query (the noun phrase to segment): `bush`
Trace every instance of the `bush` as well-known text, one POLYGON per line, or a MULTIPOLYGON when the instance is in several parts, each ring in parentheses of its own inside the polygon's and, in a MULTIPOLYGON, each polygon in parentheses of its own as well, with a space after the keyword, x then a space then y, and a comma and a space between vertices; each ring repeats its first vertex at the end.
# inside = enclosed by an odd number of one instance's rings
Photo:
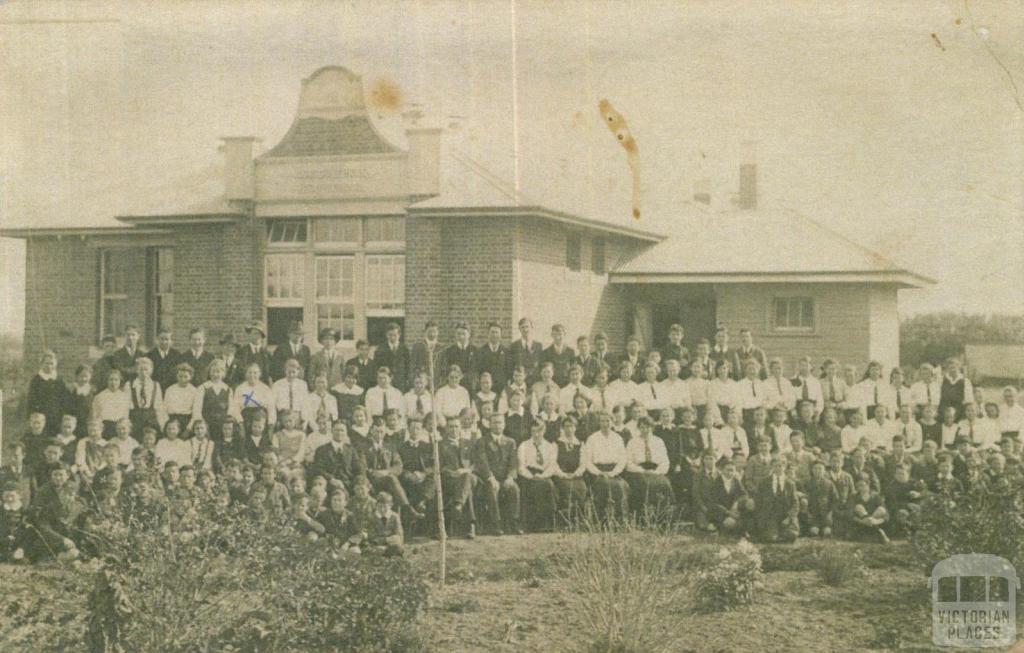
POLYGON ((681 650, 680 633, 672 628, 672 619, 666 616, 678 611, 687 594, 682 575, 673 573, 676 542, 668 533, 658 530, 643 530, 633 523, 602 525, 586 521, 576 527, 579 532, 566 535, 560 550, 566 554, 551 558, 553 570, 565 581, 557 583, 567 607, 582 618, 591 641, 588 645, 590 653, 673 652, 681 650))
POLYGON ((739 606, 752 604, 755 599, 755 591, 765 583, 761 557, 756 547, 746 540, 741 540, 737 545, 720 547, 717 559, 710 568, 702 571, 697 576, 695 596, 698 608, 707 612, 732 609, 739 606))
POLYGON ((1020 482, 985 485, 976 484, 969 492, 952 498, 937 494, 926 496, 915 518, 911 544, 916 559, 926 573, 930 573, 934 564, 954 554, 983 553, 1000 556, 1008 560, 1017 568, 1024 566, 1024 513, 1021 508, 1024 503, 1024 487, 1020 482))
POLYGON ((866 572, 860 551, 845 551, 832 547, 822 547, 816 556, 815 567, 817 574, 825 584, 834 587, 844 586, 847 582, 863 577, 866 572))

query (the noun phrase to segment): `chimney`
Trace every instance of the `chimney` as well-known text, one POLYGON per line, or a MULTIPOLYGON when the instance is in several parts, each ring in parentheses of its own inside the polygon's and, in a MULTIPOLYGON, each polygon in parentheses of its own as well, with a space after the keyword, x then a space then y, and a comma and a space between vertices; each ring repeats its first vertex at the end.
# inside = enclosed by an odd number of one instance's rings
POLYGON ((221 137, 222 144, 219 149, 224 154, 224 183, 226 200, 253 200, 255 191, 254 176, 253 146, 259 139, 252 137, 221 137))
POLYGON ((739 208, 745 210, 752 210, 757 208, 757 169, 754 149, 755 143, 751 141, 745 141, 743 162, 740 166, 740 177, 738 199, 737 203, 739 208))
POLYGON ((711 201, 710 186, 710 181, 707 177, 698 179, 694 182, 693 193, 693 200, 698 203, 710 205, 711 201))
POLYGON ((407 128, 406 133, 408 145, 408 193, 412 196, 428 196, 437 195, 440 190, 440 147, 442 130, 438 128, 432 128, 414 126, 407 128))

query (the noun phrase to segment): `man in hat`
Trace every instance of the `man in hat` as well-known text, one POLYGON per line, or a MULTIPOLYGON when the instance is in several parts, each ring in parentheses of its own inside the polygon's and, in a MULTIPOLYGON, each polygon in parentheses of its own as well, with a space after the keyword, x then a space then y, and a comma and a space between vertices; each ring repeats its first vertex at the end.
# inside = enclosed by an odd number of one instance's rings
POLYGON ((225 371, 224 382, 233 388, 239 384, 244 378, 244 368, 240 365, 237 355, 238 349, 235 338, 232 334, 226 334, 219 340, 220 350, 220 355, 223 360, 225 371))
POLYGON ((271 368, 271 376, 275 381, 285 377, 285 366, 288 360, 293 359, 298 361, 300 365, 300 377, 305 378, 310 369, 311 351, 302 341, 304 333, 302 321, 294 321, 289 325, 288 342, 282 344, 277 347, 272 357, 271 368))
MULTIPOLYGON (((193 386, 198 386, 208 380, 208 368, 214 357, 211 353, 205 350, 206 334, 203 328, 192 328, 189 335, 190 349, 182 354, 179 360, 179 364, 186 363, 192 368, 193 372, 191 382, 193 386)), ((178 365, 174 367, 177 374, 178 365)))
POLYGON ((312 383, 319 374, 326 374, 328 379, 328 387, 332 388, 343 381, 344 359, 335 349, 340 333, 332 328, 322 328, 318 335, 318 340, 321 345, 321 349, 311 356, 307 370, 307 382, 312 383))
POLYGON ((239 365, 244 370, 254 363, 260 366, 260 380, 265 384, 270 385, 270 376, 269 371, 271 358, 265 344, 266 334, 266 327, 262 321, 255 321, 245 329, 250 341, 247 345, 240 345, 237 351, 236 356, 239 365))

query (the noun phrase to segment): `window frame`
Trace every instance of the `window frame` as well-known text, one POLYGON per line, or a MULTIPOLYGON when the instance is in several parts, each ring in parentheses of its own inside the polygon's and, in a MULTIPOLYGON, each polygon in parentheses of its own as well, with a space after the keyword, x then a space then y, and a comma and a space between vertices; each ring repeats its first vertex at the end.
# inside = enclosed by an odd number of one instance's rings
POLYGON ((565 257, 565 267, 571 274, 583 271, 583 235, 579 232, 571 231, 566 234, 565 257), (574 253, 575 263, 574 267, 573 256, 570 255, 574 253), (571 251, 575 248, 575 252, 571 251))
POLYGON ((163 326, 173 331, 174 327, 174 275, 175 271, 174 258, 174 247, 148 247, 147 264, 149 268, 148 309, 147 313, 151 316, 150 328, 151 332, 150 336, 154 341, 163 326), (164 271, 169 272, 170 282, 162 287, 161 266, 165 265, 164 271), (170 310, 165 307, 169 298, 170 310), (170 318, 161 320, 162 317, 170 318))
POLYGON ((273 248, 305 248, 310 242, 310 227, 308 219, 304 218, 275 218, 267 221, 266 230, 266 241, 268 249, 273 248), (300 231, 304 234, 304 239, 286 240, 274 240, 273 236, 276 227, 281 227, 283 234, 287 234, 287 230, 289 226, 296 226, 295 232, 297 237, 300 231))
MULTIPOLYGON (((364 287, 365 295, 365 309, 366 317, 405 317, 405 283, 406 255, 402 254, 366 254, 365 259, 364 287), (401 274, 395 276, 393 289, 397 287, 400 291, 400 301, 387 302, 383 301, 378 302, 371 299, 371 265, 375 262, 382 263, 388 261, 393 264, 400 261, 401 274)), ((384 289, 383 278, 377 275, 381 281, 374 290, 383 291, 380 299, 384 299, 383 294, 384 289)))
POLYGON ((607 260, 607 239, 601 236, 594 236, 591 241, 590 262, 590 271, 597 276, 606 275, 608 271, 607 260), (600 251, 600 256, 597 255, 600 251))
POLYGON ((768 309, 768 320, 769 330, 773 333, 787 335, 803 335, 816 333, 819 318, 815 298, 807 295, 779 295, 772 297, 768 309), (786 324, 779 324, 777 318, 779 314, 778 307, 780 302, 786 302, 786 324), (805 312, 805 303, 810 305, 810 325, 803 324, 803 319, 805 312), (793 324, 793 308, 795 304, 796 308, 797 324, 793 324))
POLYGON ((108 292, 107 281, 112 276, 108 269, 109 262, 116 259, 111 259, 111 253, 119 251, 127 251, 128 248, 105 248, 100 250, 99 309, 99 338, 102 339, 106 335, 113 335, 116 339, 124 330, 130 321, 125 314, 125 324, 120 325, 117 329, 111 329, 109 323, 112 310, 108 310, 107 302, 124 302, 120 305, 124 310, 128 303, 127 280, 127 272, 122 269, 122 292, 108 292))
POLYGON ((307 290, 306 285, 305 255, 301 253, 269 253, 264 256, 263 298, 266 307, 304 307, 305 298, 307 290), (298 274, 298 282, 292 280, 290 286, 293 291, 297 288, 299 294, 286 297, 278 296, 272 297, 270 293, 271 261, 279 261, 289 260, 293 263, 292 272, 298 274))
POLYGON ((357 256, 350 254, 324 254, 314 256, 313 263, 313 278, 314 290, 312 296, 313 316, 317 334, 322 327, 320 312, 321 307, 341 307, 341 326, 337 327, 341 337, 338 342, 350 345, 358 338, 357 322, 359 317, 357 307, 358 299, 357 278, 357 256), (335 261, 341 263, 339 282, 341 289, 341 295, 320 294, 320 287, 321 263, 329 263, 335 261), (348 263, 351 286, 351 292, 346 296, 344 292, 345 263, 348 263), (351 337, 346 337, 345 320, 351 320, 351 337), (345 307, 349 308, 350 317, 346 317, 345 307))
POLYGON ((362 244, 367 247, 398 246, 404 246, 406 242, 406 219, 402 216, 385 215, 381 216, 365 216, 362 220, 362 244), (397 238, 377 238, 371 237, 371 226, 375 221, 379 221, 383 224, 401 225, 397 227, 392 226, 390 234, 385 234, 381 230, 381 235, 401 236, 397 238))

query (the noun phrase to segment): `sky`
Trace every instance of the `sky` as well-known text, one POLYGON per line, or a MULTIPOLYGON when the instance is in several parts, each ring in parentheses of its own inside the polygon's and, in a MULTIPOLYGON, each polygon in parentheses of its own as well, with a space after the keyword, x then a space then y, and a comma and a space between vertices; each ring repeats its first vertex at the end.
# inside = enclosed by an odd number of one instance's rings
MULTIPOLYGON (((611 220, 630 221, 633 180, 624 153, 600 119, 597 102, 606 98, 625 118, 639 149, 641 227, 683 235, 692 225, 685 212, 696 182, 707 179, 715 206, 729 206, 738 182, 738 164, 753 156, 758 164, 760 205, 798 210, 938 283, 933 288, 900 292, 901 315, 933 310, 1024 313, 1024 50, 1024 17, 1019 0, 868 2, 501 2, 4 3, 0 5, 0 227, 110 224, 115 215, 179 203, 182 188, 201 196, 217 178, 219 136, 257 135, 266 149, 279 142, 294 118, 300 81, 323 65, 345 65, 368 81, 387 79, 400 89, 405 108, 423 111, 423 122, 443 127, 445 146, 510 182, 518 174, 524 196, 611 220)), ((24 246, 20 240, 0 239, 0 332, 21 333, 24 316, 24 246)), ((399 134, 402 117, 395 113, 373 116, 386 134, 399 134)), ((794 232, 792 248, 815 246, 794 232)))

